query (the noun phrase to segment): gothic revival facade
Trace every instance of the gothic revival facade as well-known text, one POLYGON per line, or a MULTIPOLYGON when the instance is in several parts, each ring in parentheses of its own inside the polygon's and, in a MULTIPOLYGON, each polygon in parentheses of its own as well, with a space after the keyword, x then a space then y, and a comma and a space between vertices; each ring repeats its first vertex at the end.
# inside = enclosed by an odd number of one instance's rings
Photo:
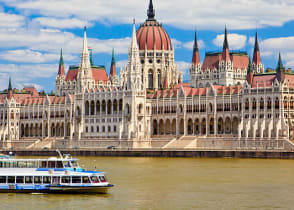
MULTIPOLYGON (((54 139, 59 138, 68 141, 81 141, 85 139, 102 140, 108 139, 132 141, 138 143, 148 141, 156 141, 161 138, 170 140, 184 137, 203 138, 215 140, 230 138, 240 142, 263 140, 267 141, 278 140, 288 141, 294 138, 294 74, 283 67, 281 55, 276 70, 265 70, 261 60, 257 34, 256 35, 253 60, 249 58, 247 52, 231 52, 229 48, 228 33, 226 28, 222 52, 206 53, 203 64, 200 59, 196 32, 190 74, 190 83, 183 83, 183 76, 175 64, 174 50, 170 37, 161 24, 156 21, 153 5, 151 0, 148 11, 148 19, 141 25, 137 31, 134 23, 131 43, 129 49, 127 66, 120 71, 120 78, 118 77, 115 64, 115 57, 113 52, 110 74, 108 76, 104 66, 94 66, 92 55, 88 49, 86 29, 84 31, 83 49, 79 66, 70 66, 69 70, 65 73, 62 50, 56 82, 56 96, 41 95, 33 88, 26 88, 20 92, 14 92, 10 81, 8 91, 0 95, 0 140, 8 147, 10 142, 26 139, 54 139)), ((145 147, 153 146, 150 144, 141 144, 145 147)))

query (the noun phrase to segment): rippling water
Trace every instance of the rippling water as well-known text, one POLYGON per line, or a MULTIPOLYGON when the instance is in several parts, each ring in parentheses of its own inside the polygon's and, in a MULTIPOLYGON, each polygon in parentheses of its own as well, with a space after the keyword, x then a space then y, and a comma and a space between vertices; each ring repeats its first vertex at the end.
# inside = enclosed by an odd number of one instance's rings
POLYGON ((90 158, 80 157, 80 165, 88 169, 93 169, 96 165, 98 170, 103 170, 107 172, 108 179, 115 185, 108 195, 58 195, 36 194, 0 194, 0 205, 1 209, 31 209, 35 210, 44 209, 217 209, 273 209, 277 208, 284 209, 294 209, 293 193, 294 191, 294 160, 273 160, 251 159, 208 159, 186 158, 145 158, 89 157, 90 158))

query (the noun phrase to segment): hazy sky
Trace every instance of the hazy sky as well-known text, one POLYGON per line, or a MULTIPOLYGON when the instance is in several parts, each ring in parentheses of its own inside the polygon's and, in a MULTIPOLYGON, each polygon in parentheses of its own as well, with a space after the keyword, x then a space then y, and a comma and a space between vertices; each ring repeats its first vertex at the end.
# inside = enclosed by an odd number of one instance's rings
MULTIPOLYGON (((7 88, 8 78, 12 76, 13 86, 19 88, 30 85, 34 85, 40 90, 44 89, 48 91, 54 89, 55 79, 57 73, 60 49, 63 48, 65 65, 67 70, 69 65, 79 65, 82 45, 83 26, 87 26, 88 42, 94 53, 94 63, 98 65, 105 65, 109 73, 112 48, 114 48, 118 67, 122 67, 126 65, 128 49, 132 32, 131 20, 135 17, 138 27, 147 17, 148 0, 4 0, 0 0, 0 89, 7 88)), ((206 51, 217 51, 222 49, 224 27, 226 24, 229 31, 229 41, 230 49, 245 51, 252 55, 255 31, 258 30, 262 59, 265 67, 276 68, 278 52, 282 53, 283 60, 286 67, 294 67, 294 1, 286 0, 163 0, 153 0, 157 20, 164 25, 172 40, 175 50, 175 58, 178 65, 184 72, 184 78, 188 79, 188 70, 192 57, 192 49, 195 29, 198 33, 201 60, 203 61, 206 51)))

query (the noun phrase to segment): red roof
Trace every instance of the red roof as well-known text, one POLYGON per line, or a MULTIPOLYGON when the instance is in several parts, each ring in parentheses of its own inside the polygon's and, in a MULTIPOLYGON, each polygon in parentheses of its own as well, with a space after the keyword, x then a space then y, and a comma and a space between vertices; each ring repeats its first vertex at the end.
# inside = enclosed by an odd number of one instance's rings
POLYGON ((276 78, 276 73, 272 74, 266 74, 258 75, 254 75, 252 85, 253 88, 260 87, 271 87, 272 85, 272 84, 276 78))
MULTIPOLYGON (((214 68, 218 69, 219 67, 219 62, 220 62, 222 58, 222 54, 220 53, 216 53, 212 55, 206 55, 202 67, 203 70, 209 69, 213 70, 214 68)), ((247 56, 246 55, 238 54, 232 54, 231 53, 230 58, 233 63, 234 70, 241 69, 243 70, 247 68, 249 63, 249 60, 247 56)))
POLYGON ((172 48, 171 41, 169 36, 163 27, 156 21, 147 21, 142 25, 141 25, 136 34, 137 36, 137 40, 139 47, 140 50, 145 50, 147 44, 147 50, 154 50, 154 44, 157 50, 163 50, 163 46, 165 50, 168 50, 172 48))
MULTIPOLYGON (((105 69, 103 68, 94 68, 90 69, 92 70, 92 76, 95 81, 95 82, 104 81, 102 82, 107 82, 108 80, 108 76, 105 69)), ((78 71, 80 69, 71 69, 67 72, 66 81, 72 81, 77 79, 78 71)))

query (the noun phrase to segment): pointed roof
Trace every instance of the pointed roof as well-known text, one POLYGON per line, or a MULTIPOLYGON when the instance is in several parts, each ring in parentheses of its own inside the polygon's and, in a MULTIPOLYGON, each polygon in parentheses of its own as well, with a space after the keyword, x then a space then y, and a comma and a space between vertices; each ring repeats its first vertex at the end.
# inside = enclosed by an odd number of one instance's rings
POLYGON ((8 91, 12 91, 12 87, 11 76, 9 79, 8 91))
POLYGON ((136 30, 135 19, 133 19, 133 26, 132 39, 131 48, 134 49, 139 50, 138 43, 137 44, 136 30))
POLYGON ((155 17, 154 19, 155 15, 155 11, 153 7, 153 3, 152 0, 150 0, 149 5, 149 7, 147 13, 148 19, 146 20, 155 20, 155 17))
POLYGON ((61 48, 60 58, 59 65, 58 75, 61 76, 65 76, 64 63, 63 56, 63 52, 61 48))
POLYGON ((195 32, 195 37, 193 50, 193 54, 192 63, 196 65, 200 63, 199 49, 198 47, 197 36, 197 32, 195 32))
POLYGON ((228 38, 228 34, 227 27, 225 27, 225 34, 223 46, 223 51, 222 58, 224 61, 228 61, 230 60, 229 47, 228 38))
POLYGON ((83 53, 87 53, 88 54, 89 53, 88 49, 87 38, 86 30, 86 26, 84 27, 84 31, 83 46, 83 53))
POLYGON ((254 52, 253 59, 253 63, 257 65, 261 63, 260 52, 258 40, 258 34, 256 30, 255 41, 254 52))
POLYGON ((114 76, 117 75, 116 66, 115 57, 114 53, 114 49, 113 48, 112 55, 112 59, 110 72, 110 76, 114 76))
POLYGON ((283 65, 282 58, 281 57, 281 53, 279 53, 279 59, 278 64, 276 70, 278 72, 283 72, 285 69, 283 65))

